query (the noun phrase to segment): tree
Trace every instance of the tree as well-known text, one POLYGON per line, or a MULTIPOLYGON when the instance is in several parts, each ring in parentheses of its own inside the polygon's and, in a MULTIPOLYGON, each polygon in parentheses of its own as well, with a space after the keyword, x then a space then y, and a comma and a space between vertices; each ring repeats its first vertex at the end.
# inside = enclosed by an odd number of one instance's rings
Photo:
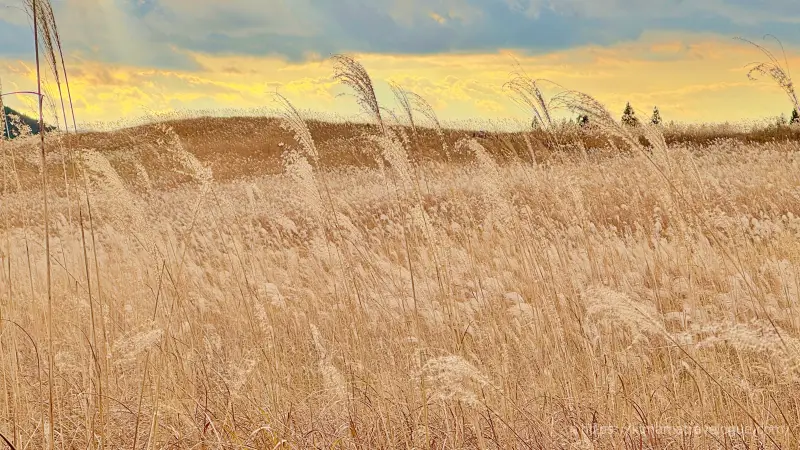
POLYGON ((577 121, 581 128, 588 126, 589 122, 589 116, 585 114, 580 114, 578 117, 577 121))
POLYGON ((800 124, 800 114, 799 114, 797 109, 795 107, 792 112, 790 120, 790 124, 800 124))
MULTIPOLYGON (((0 116, 3 120, 4 124, 0 125, 0 140, 8 138, 12 139, 24 134, 26 130, 34 135, 38 134, 40 129, 38 120, 21 113, 7 106, 3 106, 3 112, 0 116)), ((44 125, 47 132, 56 130, 54 126, 44 125)))
POLYGON ((652 118, 651 119, 651 123, 654 125, 659 125, 662 121, 659 110, 657 106, 655 106, 653 112, 652 118))
POLYGON ((624 111, 621 121, 623 125, 635 127, 639 125, 639 119, 635 116, 635 112, 631 106, 629 102, 628 102, 624 111))

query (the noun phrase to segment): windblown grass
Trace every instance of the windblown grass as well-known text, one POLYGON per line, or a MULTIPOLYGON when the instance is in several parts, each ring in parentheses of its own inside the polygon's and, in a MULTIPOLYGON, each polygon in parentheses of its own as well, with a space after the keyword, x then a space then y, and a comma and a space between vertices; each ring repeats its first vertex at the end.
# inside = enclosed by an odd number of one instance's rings
MULTIPOLYGON (((521 163, 496 165, 475 146, 476 164, 432 163, 418 167, 423 208, 414 214, 415 196, 398 197, 392 174, 375 169, 318 170, 289 159, 287 173, 221 182, 182 184, 174 188, 137 191, 135 179, 114 174, 124 161, 96 152, 87 160, 97 244, 66 221, 67 198, 58 195, 52 202, 56 441, 66 447, 84 447, 91 437, 86 399, 96 392, 89 320, 91 309, 106 329, 96 337, 108 360, 106 428, 108 445, 124 447, 149 441, 151 448, 226 443, 235 447, 326 446, 343 441, 365 446, 514 447, 554 448, 587 441, 600 448, 639 436, 634 428, 615 435, 591 435, 592 424, 611 425, 762 425, 783 448, 793 448, 798 380, 797 262, 800 206, 795 195, 800 149, 795 143, 758 146, 719 145, 693 155, 691 148, 672 148, 673 180, 689 198, 689 205, 673 195, 645 155, 570 161, 535 167, 521 163), (86 269, 81 247, 97 252, 98 264, 86 269), (697 222, 697 215, 712 226, 715 237, 697 222)), ((10 325, 2 338, 6 391, 2 429, 21 448, 40 432, 42 407, 39 359, 45 357, 46 329, 41 301, 45 271, 36 198, 11 188, 4 196, 4 215, 20 225, 4 227, 4 319, 10 325), (31 216, 26 227, 20 218, 25 210, 31 216)), ((686 438, 663 431, 643 437, 647 446, 661 448, 686 438)), ((716 447, 712 435, 694 436, 692 448, 716 447)))
POLYGON ((427 101, 394 85, 401 115, 379 103, 366 70, 353 59, 337 56, 336 77, 353 90, 373 124, 342 126, 350 135, 309 120, 284 97, 276 97, 283 111, 270 131, 239 123, 252 134, 221 134, 201 128, 180 131, 186 122, 164 122, 103 135, 76 135, 46 144, 47 158, 32 158, 33 137, 2 142, 3 178, 0 367, 0 433, 16 448, 451 448, 725 448, 797 448, 800 386, 800 180, 800 144, 792 141, 745 144, 729 140, 701 145, 669 142, 660 127, 623 128, 598 101, 581 92, 565 91, 546 102, 530 80, 518 79, 519 95, 528 94, 544 118, 556 107, 588 115, 605 147, 627 150, 595 152, 554 125, 526 134, 479 137, 443 129, 427 101), (218 158, 218 149, 264 138, 285 143, 267 156, 241 153, 244 162, 218 158), (48 191, 49 210, 39 209, 38 180, 60 172, 70 176, 48 191))

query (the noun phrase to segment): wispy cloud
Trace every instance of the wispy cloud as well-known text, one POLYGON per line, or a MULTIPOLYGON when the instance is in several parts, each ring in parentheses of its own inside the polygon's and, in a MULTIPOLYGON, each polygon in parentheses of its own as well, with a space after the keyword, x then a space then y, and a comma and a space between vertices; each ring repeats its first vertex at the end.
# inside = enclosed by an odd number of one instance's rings
MULTIPOLYGON (((759 57, 752 49, 730 39, 737 35, 758 39, 765 31, 778 34, 790 50, 800 47, 800 3, 787 0, 447 0, 151 0, 52 0, 59 20, 82 120, 109 120, 150 110, 222 108, 227 107, 253 108, 268 105, 271 93, 279 89, 303 107, 355 113, 355 107, 335 96, 339 88, 332 80, 327 57, 338 52, 356 52, 378 81, 380 94, 392 99, 383 81, 395 80, 426 97, 445 118, 488 117, 522 117, 502 89, 517 61, 528 73, 595 94, 615 110, 629 100, 645 111, 657 104, 667 120, 723 120, 779 113, 784 106, 780 93, 765 85, 746 82, 743 65, 759 57)), ((6 87, 29 87, 32 78, 30 24, 18 0, 0 0, 0 71, 6 87)))

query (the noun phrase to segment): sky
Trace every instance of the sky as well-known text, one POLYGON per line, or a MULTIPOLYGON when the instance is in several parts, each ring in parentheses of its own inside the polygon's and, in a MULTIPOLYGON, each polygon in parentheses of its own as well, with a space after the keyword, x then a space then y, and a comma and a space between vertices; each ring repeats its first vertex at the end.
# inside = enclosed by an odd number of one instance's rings
MULTIPOLYGON (((397 108, 387 83, 392 81, 424 97, 446 123, 470 119, 530 121, 528 112, 515 103, 505 85, 517 71, 593 95, 616 114, 630 102, 640 116, 649 115, 657 105, 665 121, 692 122, 739 121, 791 113, 791 105, 782 91, 770 80, 749 81, 745 65, 766 59, 756 49, 734 37, 750 39, 782 55, 777 42, 762 39, 767 32, 778 37, 785 47, 789 69, 800 70, 800 3, 795 0, 213 0, 52 0, 61 36, 78 121, 85 124, 122 123, 172 111, 262 113, 275 106, 273 92, 280 92, 298 108, 323 117, 356 117, 358 106, 345 88, 335 82, 330 56, 342 53, 354 56, 370 72, 380 101, 388 108, 397 108)), ((0 0, 0 79, 4 92, 36 89, 30 21, 21 9, 23 0, 0 0)), ((29 96, 6 96, 6 104, 30 111, 36 102, 29 96)))

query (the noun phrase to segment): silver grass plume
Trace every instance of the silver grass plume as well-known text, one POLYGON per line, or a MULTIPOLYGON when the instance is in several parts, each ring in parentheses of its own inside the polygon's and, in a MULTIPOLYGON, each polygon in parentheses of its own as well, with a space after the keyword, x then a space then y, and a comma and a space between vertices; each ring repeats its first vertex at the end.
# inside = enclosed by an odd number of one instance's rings
POLYGON ((306 155, 311 158, 315 165, 319 162, 319 154, 312 136, 308 127, 301 114, 287 98, 280 94, 275 94, 276 99, 283 107, 280 111, 280 115, 282 119, 280 125, 283 129, 293 133, 295 139, 305 151, 306 155))
POLYGON ((553 122, 550 102, 546 101, 539 85, 540 81, 547 81, 533 79, 525 74, 517 73, 511 80, 503 85, 512 91, 512 99, 524 107, 529 109, 533 117, 543 124, 550 130, 553 126, 553 122))
POLYGON ((348 56, 344 55, 335 55, 331 58, 334 60, 334 78, 343 84, 351 88, 355 91, 356 100, 363 110, 375 120, 379 127, 382 133, 386 134, 386 130, 378 101, 374 91, 373 83, 367 71, 359 62, 348 56))
POLYGON ((785 93, 795 109, 800 110, 800 103, 796 94, 790 72, 788 66, 788 61, 782 43, 775 36, 767 34, 764 38, 771 37, 777 41, 783 54, 785 67, 780 62, 770 51, 763 46, 746 39, 738 37, 736 39, 750 44, 762 52, 769 60, 765 62, 754 62, 747 65, 749 69, 747 73, 748 78, 752 80, 757 80, 756 75, 766 76, 776 82, 785 93))

